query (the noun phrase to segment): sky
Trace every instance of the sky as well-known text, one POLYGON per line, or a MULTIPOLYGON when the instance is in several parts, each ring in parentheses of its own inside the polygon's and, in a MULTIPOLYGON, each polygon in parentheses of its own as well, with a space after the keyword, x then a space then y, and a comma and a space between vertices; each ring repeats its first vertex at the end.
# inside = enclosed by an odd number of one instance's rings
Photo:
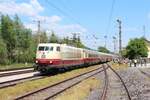
POLYGON ((125 47, 130 39, 143 36, 145 35, 146 38, 150 40, 150 0, 0 0, 0 12, 3 14, 7 14, 11 16, 12 17, 16 14, 20 17, 25 26, 25 27, 30 28, 35 32, 37 31, 37 21, 40 20, 41 22, 41 30, 42 30, 46 31, 49 36, 52 30, 61 38, 67 36, 71 37, 73 35, 70 33, 76 33, 80 36, 82 41, 86 46, 96 50, 98 46, 104 46, 106 42, 106 46, 109 50, 113 51, 114 46, 112 37, 115 36, 117 39, 117 49, 118 47, 118 24, 116 20, 119 19, 122 21, 122 43, 123 47, 125 47), (145 33, 143 28, 145 25, 145 33), (103 38, 106 34, 107 38, 103 38))

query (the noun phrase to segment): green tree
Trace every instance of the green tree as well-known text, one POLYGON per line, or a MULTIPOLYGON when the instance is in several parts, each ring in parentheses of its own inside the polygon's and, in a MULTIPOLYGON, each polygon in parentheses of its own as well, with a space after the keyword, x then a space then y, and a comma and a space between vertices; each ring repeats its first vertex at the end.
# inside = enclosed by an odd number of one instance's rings
POLYGON ((69 39, 69 37, 65 37, 62 41, 62 43, 63 43, 74 46, 80 48, 85 48, 85 47, 81 41, 80 37, 77 38, 73 36, 73 39, 69 39))
POLYGON ((6 45, 0 36, 0 58, 3 58, 0 60, 0 64, 7 64, 8 63, 7 60, 8 62, 7 57, 7 50, 6 45))
POLYGON ((30 53, 26 53, 30 51, 31 50, 29 49, 32 45, 32 41, 33 43, 32 38, 31 30, 27 29, 22 29, 22 32, 17 36, 19 37, 18 40, 19 44, 18 42, 18 46, 15 51, 16 51, 16 55, 17 59, 16 57, 17 62, 26 62, 30 60, 27 60, 26 56, 29 55, 29 56, 32 55, 31 52, 30 53))
POLYGON ((67 37, 69 36, 65 37, 62 39, 62 43, 67 44, 69 44, 69 37, 67 37))
POLYGON ((106 48, 101 46, 99 47, 98 48, 99 53, 100 52, 109 53, 110 51, 106 48))
POLYGON ((52 33, 49 39, 49 43, 59 43, 59 39, 55 34, 53 30, 52 33))
POLYGON ((122 50, 121 49, 121 53, 122 57, 126 58, 127 56, 127 52, 126 48, 122 50))
POLYGON ((140 57, 147 57, 148 53, 147 55, 148 49, 145 42, 143 38, 138 38, 140 39, 136 38, 131 40, 130 40, 126 48, 127 52, 127 54, 126 54, 128 58, 132 59, 140 57))
POLYGON ((17 35, 14 30, 14 26, 13 19, 12 21, 8 15, 6 16, 2 15, 1 20, 1 34, 2 38, 6 44, 7 47, 9 60, 13 59, 14 55, 13 57, 15 46, 16 48, 17 40, 17 35))
POLYGON ((48 38, 46 32, 44 31, 45 32, 41 32, 40 37, 40 42, 43 43, 47 43, 48 42, 48 38))

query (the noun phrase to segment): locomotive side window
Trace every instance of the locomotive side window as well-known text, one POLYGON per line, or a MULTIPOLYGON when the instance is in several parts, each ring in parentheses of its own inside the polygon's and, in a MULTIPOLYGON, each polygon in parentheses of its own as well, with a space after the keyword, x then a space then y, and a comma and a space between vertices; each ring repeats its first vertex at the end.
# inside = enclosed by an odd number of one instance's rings
POLYGON ((41 46, 37 49, 40 51, 44 51, 45 46, 44 48, 44 46, 41 46))
POLYGON ((45 47, 45 51, 48 51, 49 49, 49 47, 45 47))
POLYGON ((50 51, 53 51, 53 47, 50 47, 50 51))
POLYGON ((56 51, 60 51, 60 47, 58 46, 56 49, 56 51))

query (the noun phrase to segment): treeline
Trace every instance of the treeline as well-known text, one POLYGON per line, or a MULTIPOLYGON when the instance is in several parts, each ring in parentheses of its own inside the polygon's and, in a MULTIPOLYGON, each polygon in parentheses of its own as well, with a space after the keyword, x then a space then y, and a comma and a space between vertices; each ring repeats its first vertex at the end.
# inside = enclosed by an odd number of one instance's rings
POLYGON ((76 35, 72 35, 74 36, 70 39, 69 37, 66 37, 62 39, 55 35, 54 31, 52 31, 51 35, 48 37, 46 32, 38 32, 34 34, 32 34, 32 30, 30 29, 25 28, 25 27, 18 16, 16 14, 13 18, 9 18, 11 17, 7 15, 2 15, 0 21, 0 64, 6 64, 17 63, 34 62, 35 58, 36 49, 39 42, 40 43, 64 43, 78 47, 82 48, 86 48, 85 47, 82 43, 80 39, 80 37, 76 37, 76 35))

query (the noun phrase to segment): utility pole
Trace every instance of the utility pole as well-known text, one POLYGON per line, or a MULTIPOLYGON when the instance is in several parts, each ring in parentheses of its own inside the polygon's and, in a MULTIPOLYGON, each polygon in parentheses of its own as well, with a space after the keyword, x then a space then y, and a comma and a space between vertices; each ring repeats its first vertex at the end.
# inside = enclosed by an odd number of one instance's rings
POLYGON ((106 49, 106 47, 107 35, 104 36, 105 42, 104 46, 106 49))
POLYGON ((121 24, 122 23, 121 20, 117 19, 117 21, 119 25, 119 52, 121 56, 122 44, 122 39, 121 32, 122 34, 121 27, 122 29, 121 24))
POLYGON ((114 46, 114 55, 116 52, 116 38, 117 37, 113 36, 113 40, 114 46))
POLYGON ((73 44, 76 44, 74 46, 78 47, 77 46, 76 42, 77 40, 77 33, 72 33, 73 36, 72 39, 73 44))
POLYGON ((41 32, 41 21, 39 20, 32 20, 37 23, 37 31, 38 39, 38 43, 40 43, 41 39, 40 40, 41 32))
POLYGON ((146 38, 145 35, 145 25, 143 25, 143 37, 146 38))
POLYGON ((41 34, 40 31, 41 33, 40 28, 41 24, 40 26, 41 22, 40 20, 37 21, 38 25, 37 23, 38 27, 38 43, 40 43, 40 36, 41 34))

